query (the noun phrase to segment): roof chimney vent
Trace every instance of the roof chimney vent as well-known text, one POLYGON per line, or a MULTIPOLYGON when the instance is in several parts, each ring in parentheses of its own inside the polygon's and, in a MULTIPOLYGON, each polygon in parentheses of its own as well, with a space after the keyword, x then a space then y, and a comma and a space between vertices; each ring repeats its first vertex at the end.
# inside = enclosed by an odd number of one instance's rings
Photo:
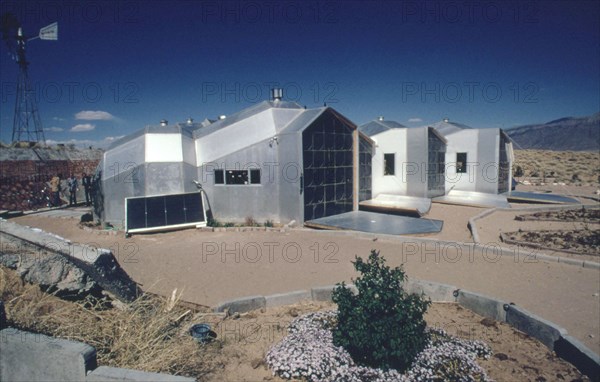
POLYGON ((221 115, 217 118, 220 120, 222 120, 226 119, 226 115, 221 115))
POLYGON ((283 96, 283 89, 281 88, 272 88, 271 91, 272 100, 277 102, 282 100, 283 96))
POLYGON ((378 119, 378 121, 384 121, 384 116, 379 116, 378 119))
POLYGON ((164 119, 163 118, 160 122, 160 125, 163 126, 163 127, 168 125, 168 121, 164 119))
POLYGON ((443 122, 448 123, 449 122, 449 118, 445 118, 444 117, 443 122))
POLYGON ((188 125, 192 125, 193 123, 193 118, 189 117, 186 122, 187 122, 188 125))

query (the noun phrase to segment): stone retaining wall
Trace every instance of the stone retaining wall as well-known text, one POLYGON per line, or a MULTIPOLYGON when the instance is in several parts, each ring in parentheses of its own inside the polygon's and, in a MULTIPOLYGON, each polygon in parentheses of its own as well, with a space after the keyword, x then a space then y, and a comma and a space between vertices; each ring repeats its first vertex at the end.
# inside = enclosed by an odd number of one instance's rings
MULTIPOLYGON (((110 250, 93 247, 68 241, 63 238, 39 230, 35 230, 0 218, 0 237, 5 236, 31 246, 39 251, 40 249, 62 257, 71 266, 79 269, 83 272, 103 289, 111 293, 120 300, 131 301, 138 296, 138 288, 134 281, 129 277, 121 267, 110 250)), ((5 245, 9 240, 3 240, 1 245, 5 245)), ((32 260, 39 263, 46 259, 32 260)))

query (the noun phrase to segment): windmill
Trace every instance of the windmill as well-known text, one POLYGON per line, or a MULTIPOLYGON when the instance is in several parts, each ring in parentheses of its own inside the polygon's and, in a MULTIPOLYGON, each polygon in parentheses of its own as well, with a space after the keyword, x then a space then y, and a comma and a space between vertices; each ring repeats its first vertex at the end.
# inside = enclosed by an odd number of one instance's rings
POLYGON ((17 63, 19 67, 19 72, 17 86, 14 118, 13 121, 12 142, 21 142, 21 141, 45 143, 45 139, 35 95, 29 78, 28 69, 29 63, 26 58, 26 43, 34 39, 51 40, 58 40, 58 25, 56 22, 40 29, 38 36, 25 36, 19 22, 14 15, 7 13, 2 15, 1 26, 2 38, 7 45, 9 53, 17 63))

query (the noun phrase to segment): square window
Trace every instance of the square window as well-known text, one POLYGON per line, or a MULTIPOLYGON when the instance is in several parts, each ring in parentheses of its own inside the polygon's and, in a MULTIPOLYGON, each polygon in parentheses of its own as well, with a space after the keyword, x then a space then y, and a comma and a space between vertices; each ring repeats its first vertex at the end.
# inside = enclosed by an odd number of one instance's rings
POLYGON ((457 153, 456 162, 456 172, 459 173, 466 173, 467 171, 467 153, 457 153))
POLYGON ((395 175, 395 154, 384 154, 384 175, 395 175))
POLYGON ((261 184, 260 169, 250 169, 250 184, 261 184))
POLYGON ((246 170, 226 170, 226 184, 229 185, 244 185, 249 184, 248 179, 248 171, 246 170))
POLYGON ((214 174, 214 178, 215 184, 224 184, 224 170, 215 170, 214 174))

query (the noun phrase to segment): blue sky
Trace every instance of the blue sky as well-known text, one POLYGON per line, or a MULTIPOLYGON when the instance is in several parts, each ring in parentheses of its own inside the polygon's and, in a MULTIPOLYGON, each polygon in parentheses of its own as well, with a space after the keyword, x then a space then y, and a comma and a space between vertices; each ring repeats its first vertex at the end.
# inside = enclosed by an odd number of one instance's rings
MULTIPOLYGON (((37 34, 39 28, 58 20, 59 41, 32 40, 27 47, 31 78, 38 93, 40 115, 49 142, 70 142, 105 147, 111 140, 164 119, 177 123, 191 117, 197 120, 230 114, 269 97, 269 88, 277 85, 284 88, 284 97, 311 108, 327 103, 359 125, 380 115, 408 126, 419 126, 447 118, 476 127, 504 127, 549 121, 560 117, 589 115, 600 111, 600 3, 596 1, 391 1, 254 1, 236 2, 206 1, 136 1, 40 2, 11 0, 0 3, 0 13, 12 12, 20 19, 26 34, 37 34)), ((0 56, 1 104, 0 139, 8 143, 11 138, 17 70, 3 43, 0 56)))

